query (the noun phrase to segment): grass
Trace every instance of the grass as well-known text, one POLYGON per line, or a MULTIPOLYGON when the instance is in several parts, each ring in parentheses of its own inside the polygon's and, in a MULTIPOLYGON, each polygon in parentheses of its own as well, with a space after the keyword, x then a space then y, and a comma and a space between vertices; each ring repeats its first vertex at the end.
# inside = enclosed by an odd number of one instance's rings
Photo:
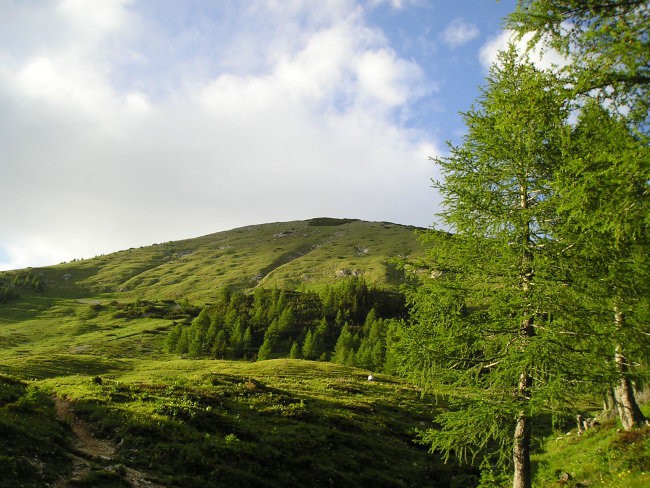
MULTIPOLYGON (((101 436, 122 442, 114 463, 152 473, 165 486, 351 486, 403 487, 410 486, 469 487, 477 485, 476 469, 445 464, 414 442, 415 430, 429 427, 435 415, 443 406, 401 380, 379 374, 369 383, 366 371, 329 363, 284 359, 256 362, 181 359, 161 351, 165 334, 174 323, 190 321, 193 313, 184 301, 197 305, 213 300, 220 286, 235 285, 250 290, 257 286, 317 290, 338 280, 335 273, 342 268, 360 273, 369 283, 395 288, 404 282, 395 257, 417 257, 420 253, 413 229, 393 224, 326 218, 253 226, 182 241, 165 243, 35 270, 46 284, 44 292, 21 288, 21 297, 0 306, 0 486, 44 486, 70 470, 69 447, 70 429, 55 418, 52 396, 74 400, 76 412, 101 436)), ((555 435, 545 440, 534 458, 535 487, 588 487, 640 488, 650 485, 650 435, 648 429, 629 434, 618 432, 611 422, 580 436, 555 435), (571 474, 564 484, 557 482, 563 472, 571 474)), ((75 486, 128 486, 120 472, 99 463, 75 486)))
POLYGON ((68 469, 70 463, 65 452, 66 433, 62 425, 56 421, 51 397, 43 391, 13 377, 0 375, 0 450, 0 487, 42 487, 52 482, 68 469))
MULTIPOLYGON (((582 435, 578 435, 576 431, 572 431, 567 434, 557 434, 548 438, 542 447, 542 452, 533 457, 536 487, 547 488, 561 486, 569 487, 612 488, 645 488, 650 486, 650 425, 638 430, 627 432, 621 430, 615 419, 610 419, 601 425, 587 431, 582 435), (558 482, 562 473, 568 473, 569 479, 563 483, 558 482)), ((644 413, 650 416, 650 408, 646 407, 644 413)))
MULTIPOLYGON (((356 270, 370 283, 392 287, 400 285, 390 261, 396 257, 418 256, 421 252, 413 227, 394 224, 360 221, 349 219, 314 219, 310 221, 299 221, 251 226, 192 239, 158 244, 34 270, 46 284, 42 297, 70 299, 78 298, 149 299, 188 299, 194 302, 213 301, 216 290, 225 285, 251 289, 256 286, 273 287, 311 288, 337 282, 336 271, 347 268, 356 270), (358 248, 367 249, 368 253, 358 256, 358 248)), ((30 298, 37 294, 24 292, 30 298)))
MULTIPOLYGON (((430 400, 422 401, 416 389, 391 377, 377 375, 375 381, 368 382, 364 371, 332 364, 297 360, 274 360, 254 363, 222 361, 156 360, 125 359, 110 365, 86 356, 84 366, 73 356, 73 363, 82 371, 99 364, 105 371, 100 374, 71 374, 46 377, 33 383, 34 388, 74 400, 76 411, 95 427, 98 435, 123 441, 116 462, 154 473, 163 484, 171 486, 411 486, 447 486, 463 472, 452 466, 444 465, 424 448, 413 443, 414 429, 430 422, 437 407, 430 400)), ((55 362, 66 362, 66 357, 58 357, 55 362)))

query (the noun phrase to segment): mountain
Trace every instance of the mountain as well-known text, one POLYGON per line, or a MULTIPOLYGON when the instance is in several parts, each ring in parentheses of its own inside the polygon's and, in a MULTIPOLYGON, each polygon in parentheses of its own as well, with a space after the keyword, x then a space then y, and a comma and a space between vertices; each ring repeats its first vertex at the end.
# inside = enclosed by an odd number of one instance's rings
MULTIPOLYGON (((414 227, 385 222, 369 222, 352 219, 317 218, 311 220, 253 225, 186 240, 162 243, 71 262, 31 271, 43 282, 43 294, 68 298, 113 297, 117 299, 187 299, 194 302, 212 301, 223 285, 250 291, 257 286, 269 288, 311 289, 334 283, 348 276, 360 276, 370 284, 396 288, 401 282, 402 276, 395 266, 395 259, 418 256, 421 252, 414 227)), ((13 277, 12 273, 4 273, 5 281, 13 277)))

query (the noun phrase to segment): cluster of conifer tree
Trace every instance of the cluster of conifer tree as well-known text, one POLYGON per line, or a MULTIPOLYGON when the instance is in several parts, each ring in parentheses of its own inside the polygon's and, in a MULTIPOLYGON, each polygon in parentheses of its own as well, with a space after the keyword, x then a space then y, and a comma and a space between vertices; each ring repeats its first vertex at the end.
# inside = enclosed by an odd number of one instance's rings
POLYGON ((192 357, 211 357, 221 359, 265 359, 281 357, 300 358, 325 361, 330 360, 343 364, 362 367, 375 371, 391 369, 392 361, 387 346, 396 334, 398 320, 405 315, 404 297, 399 293, 369 286, 363 279, 352 277, 335 286, 326 287, 320 293, 258 288, 251 294, 226 288, 222 289, 216 302, 206 305, 189 325, 177 323, 166 338, 167 351, 192 357))

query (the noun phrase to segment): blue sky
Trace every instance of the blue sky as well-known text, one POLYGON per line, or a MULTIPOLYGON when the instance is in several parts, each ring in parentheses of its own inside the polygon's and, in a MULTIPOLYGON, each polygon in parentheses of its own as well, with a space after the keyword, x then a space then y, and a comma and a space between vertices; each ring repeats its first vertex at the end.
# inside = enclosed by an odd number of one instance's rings
POLYGON ((4 210, 0 234, 0 269, 46 265, 142 245, 202 235, 249 224, 327 216, 350 217, 431 226, 439 201, 429 183, 438 173, 429 157, 444 154, 446 140, 458 141, 464 128, 458 112, 468 109, 498 48, 505 43, 501 19, 514 8, 515 0, 327 0, 174 1, 170 0, 0 0, 0 147, 4 147, 0 168, 0 201, 4 210))

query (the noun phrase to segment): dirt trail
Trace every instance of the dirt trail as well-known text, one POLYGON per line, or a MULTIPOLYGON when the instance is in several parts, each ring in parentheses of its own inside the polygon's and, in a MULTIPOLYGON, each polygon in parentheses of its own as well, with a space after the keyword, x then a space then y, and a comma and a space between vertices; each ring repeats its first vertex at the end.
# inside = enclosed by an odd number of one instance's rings
MULTIPOLYGON (((111 465, 119 446, 110 440, 95 438, 91 432, 88 423, 78 418, 74 411, 74 404, 70 401, 56 397, 55 402, 56 414, 59 419, 70 425, 73 434, 72 443, 73 448, 71 453, 73 464, 72 472, 67 476, 61 478, 54 484, 52 488, 65 488, 71 486, 71 482, 82 479, 98 464, 106 466, 108 470, 116 470, 118 463, 111 465)), ((140 471, 128 467, 124 467, 125 472, 124 477, 134 488, 165 488, 148 480, 152 477, 140 471)))

